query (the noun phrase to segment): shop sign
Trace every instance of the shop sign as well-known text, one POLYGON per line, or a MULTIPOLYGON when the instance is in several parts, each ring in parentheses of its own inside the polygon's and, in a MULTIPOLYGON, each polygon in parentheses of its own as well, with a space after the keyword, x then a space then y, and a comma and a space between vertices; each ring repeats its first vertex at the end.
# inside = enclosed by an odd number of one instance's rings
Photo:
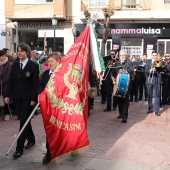
POLYGON ((52 22, 50 21, 32 21, 28 22, 30 21, 26 22, 28 21, 24 21, 22 22, 18 22, 18 27, 21 28, 46 28, 50 27, 51 29, 52 25, 52 22))
POLYGON ((155 29, 150 27, 148 28, 137 28, 123 29, 110 29, 110 34, 161 34, 161 32, 162 34, 161 29, 155 29))

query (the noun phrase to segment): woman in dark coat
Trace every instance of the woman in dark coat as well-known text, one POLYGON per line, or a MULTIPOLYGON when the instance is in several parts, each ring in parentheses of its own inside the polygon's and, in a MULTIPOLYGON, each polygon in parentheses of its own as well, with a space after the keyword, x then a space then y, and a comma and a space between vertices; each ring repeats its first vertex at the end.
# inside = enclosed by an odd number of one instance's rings
MULTIPOLYGON (((4 98, 5 94, 9 78, 11 67, 11 65, 9 61, 8 62, 8 58, 5 54, 6 52, 2 50, 0 50, 0 81, 2 84, 2 94, 4 98)), ((10 120, 8 105, 6 103, 4 107, 5 120, 10 120)), ((0 87, 1 89, 1 85, 0 87)))

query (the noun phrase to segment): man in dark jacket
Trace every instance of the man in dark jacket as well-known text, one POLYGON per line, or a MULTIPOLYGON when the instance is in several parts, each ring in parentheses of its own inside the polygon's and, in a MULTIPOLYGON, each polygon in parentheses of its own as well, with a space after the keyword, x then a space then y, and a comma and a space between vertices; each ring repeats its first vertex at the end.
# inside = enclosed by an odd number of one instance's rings
MULTIPOLYGON (((120 67, 122 69, 113 69, 110 75, 112 79, 113 82, 117 81, 116 80, 116 78, 117 74, 121 73, 125 73, 130 74, 134 71, 132 64, 132 62, 131 61, 127 59, 127 55, 125 51, 121 50, 119 53, 119 61, 116 62, 114 66, 116 68, 120 67)), ((118 119, 122 118, 122 123, 126 123, 127 121, 128 116, 129 100, 129 87, 130 87, 129 85, 126 92, 126 96, 124 97, 122 97, 118 96, 117 99, 119 112, 119 116, 117 117, 118 119)), ((130 83, 130 80, 129 81, 130 83)))
MULTIPOLYGON (((30 52, 30 47, 26 44, 22 43, 18 45, 17 49, 17 53, 20 60, 16 62, 14 62, 11 69, 10 76, 6 93, 5 103, 9 103, 9 98, 12 94, 13 99, 15 103, 17 112, 20 117, 20 130, 24 125, 31 113, 33 108, 35 105, 37 101, 37 89, 39 77, 38 73, 39 71, 38 64, 37 64, 32 61, 28 59, 30 52)), ((35 138, 30 121, 27 125, 22 133, 18 139, 17 144, 16 150, 13 155, 14 158, 19 158, 23 153, 23 148, 27 149, 31 147, 35 144, 35 138), (24 144, 27 139, 27 143, 24 148, 24 144)))

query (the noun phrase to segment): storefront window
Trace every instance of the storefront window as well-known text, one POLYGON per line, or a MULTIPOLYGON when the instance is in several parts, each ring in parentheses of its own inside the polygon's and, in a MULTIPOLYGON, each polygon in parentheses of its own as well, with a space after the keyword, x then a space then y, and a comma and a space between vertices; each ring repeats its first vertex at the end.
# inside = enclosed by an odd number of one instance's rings
POLYGON ((135 8, 139 7, 139 0, 122 0, 122 8, 135 8))
POLYGON ((95 8, 102 7, 106 7, 108 4, 108 0, 89 0, 89 5, 88 3, 89 8, 95 8))
POLYGON ((164 0, 164 4, 169 4, 170 6, 170 0, 164 0))
POLYGON ((53 2, 53 0, 31 0, 27 1, 19 0, 15 0, 15 4, 39 4, 46 3, 53 2))
POLYGON ((157 41, 159 42, 157 43, 158 45, 158 53, 161 55, 159 56, 163 56, 168 52, 170 52, 170 39, 162 39, 157 41))
POLYGON ((121 38, 121 49, 126 51, 129 59, 131 59, 133 57, 137 56, 141 56, 143 51, 143 38, 138 38, 134 37, 136 38, 121 38))

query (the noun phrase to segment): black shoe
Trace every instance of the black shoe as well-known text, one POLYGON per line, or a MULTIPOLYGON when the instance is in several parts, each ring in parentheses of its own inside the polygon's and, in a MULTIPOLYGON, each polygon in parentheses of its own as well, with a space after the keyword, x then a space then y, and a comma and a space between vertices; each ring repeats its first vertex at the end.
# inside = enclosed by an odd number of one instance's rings
POLYGON ((46 164, 50 162, 51 161, 51 157, 46 155, 43 159, 42 162, 44 164, 46 164))
POLYGON ((153 113, 153 110, 148 110, 147 114, 153 113))
POLYGON ((135 102, 138 102, 137 98, 136 100, 135 98, 135 102))
POLYGON ((27 143, 24 148, 27 149, 28 149, 35 145, 35 143, 33 142, 29 143, 27 143))
POLYGON ((159 107, 161 108, 165 108, 165 104, 163 104, 159 107))
POLYGON ((131 102, 133 102, 133 99, 128 100, 131 102))
POLYGON ((127 123, 127 119, 123 119, 122 122, 123 123, 127 123))
POLYGON ((105 104, 105 102, 104 101, 100 101, 100 103, 105 104))
POLYGON ((138 100, 142 100, 142 98, 138 98, 138 100))
POLYGON ((93 106, 91 104, 90 109, 93 109, 93 106))
POLYGON ((102 110, 105 112, 108 112, 112 110, 110 109, 106 109, 108 108, 102 110))
POLYGON ((22 156, 23 152, 24 151, 15 151, 13 155, 13 158, 18 158, 22 156))
POLYGON ((158 112, 155 112, 155 115, 160 116, 162 115, 158 112))
POLYGON ((117 116, 117 119, 121 119, 122 118, 119 114, 119 116, 117 116))
POLYGON ((146 99, 145 97, 145 101, 148 101, 147 97, 146 99))

